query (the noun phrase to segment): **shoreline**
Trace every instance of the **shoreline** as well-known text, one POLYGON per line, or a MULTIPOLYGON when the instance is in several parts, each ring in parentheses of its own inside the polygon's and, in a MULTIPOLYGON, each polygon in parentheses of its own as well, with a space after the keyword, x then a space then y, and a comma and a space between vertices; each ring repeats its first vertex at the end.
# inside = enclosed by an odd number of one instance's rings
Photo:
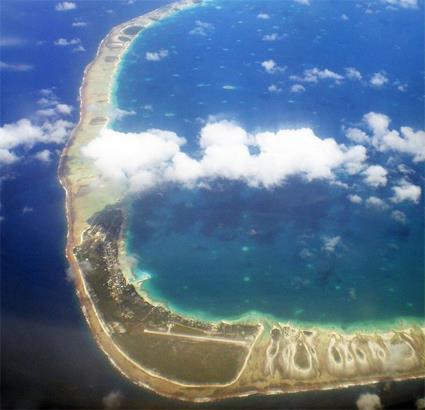
MULTIPOLYGON (((238 315, 230 316, 209 316, 203 313, 201 309, 192 311, 179 308, 165 299, 159 297, 144 287, 144 283, 152 278, 139 278, 131 272, 132 278, 128 278, 129 282, 133 284, 140 295, 151 303, 155 305, 161 306, 178 314, 195 320, 206 321, 214 323, 224 322, 229 324, 241 322, 250 323, 258 323, 264 321, 275 322, 282 325, 307 328, 313 329, 318 328, 334 331, 346 334, 352 334, 358 332, 374 332, 372 331, 386 332, 398 329, 405 329, 414 326, 419 326, 425 328, 425 321, 415 316, 410 317, 400 316, 391 319, 383 320, 357 321, 347 324, 328 322, 320 322, 305 320, 298 320, 279 317, 266 312, 254 310, 249 310, 238 315)), ((129 268, 130 272, 135 269, 129 268)))
MULTIPOLYGON (((258 348, 257 342, 264 337, 264 326, 257 334, 251 345, 243 365, 235 378, 224 384, 186 384, 152 372, 140 365, 123 351, 112 338, 109 330, 101 317, 88 289, 84 274, 74 253, 74 249, 83 242, 83 236, 86 231, 88 223, 83 217, 93 214, 90 201, 93 197, 87 194, 88 198, 80 194, 81 187, 85 188, 96 181, 96 175, 85 176, 84 159, 75 167, 78 171, 83 170, 76 178, 77 183, 67 174, 70 158, 74 161, 72 150, 78 152, 78 146, 74 147, 77 137, 84 132, 84 127, 98 117, 90 118, 86 102, 90 100, 89 85, 91 72, 105 54, 113 54, 114 60, 103 68, 102 72, 110 82, 107 92, 108 96, 106 101, 96 95, 102 108, 110 106, 114 80, 117 68, 136 37, 148 27, 144 26, 127 44, 123 42, 121 51, 114 54, 109 50, 105 50, 125 29, 150 21, 151 24, 184 8, 199 4, 195 1, 186 0, 166 6, 164 11, 156 10, 114 27, 101 42, 94 59, 85 69, 82 84, 80 88, 80 119, 60 157, 58 172, 60 182, 66 193, 67 237, 66 256, 76 277, 75 282, 76 290, 85 318, 98 345, 118 371, 134 383, 147 388, 167 397, 194 402, 203 402, 226 399, 233 397, 244 397, 255 394, 265 395, 295 393, 317 389, 326 390, 373 384, 388 380, 394 381, 423 378, 423 373, 409 376, 405 375, 398 379, 394 377, 384 377, 373 380, 334 383, 328 386, 321 385, 291 386, 286 385, 281 389, 274 385, 260 389, 253 386, 248 392, 230 390, 214 393, 214 388, 232 386, 238 382, 250 363, 253 351, 258 348), (78 205, 89 203, 87 208, 75 206, 76 202, 78 205)), ((131 272, 131 267, 127 265, 122 257, 126 255, 125 240, 121 237, 117 244, 121 251, 119 260, 123 271, 131 272)), ((119 202, 123 199, 122 192, 114 187, 111 195, 106 188, 102 192, 107 201, 117 197, 119 202)), ((107 113, 100 118, 106 118, 106 122, 102 120, 101 127, 95 127, 95 134, 108 125, 111 120, 107 113)), ((153 300, 152 305, 158 305, 153 300)))
POLYGON ((178 314, 195 320, 206 321, 216 323, 220 322, 231 323, 245 322, 250 323, 258 323, 264 321, 275 322, 289 326, 309 328, 320 328, 347 334, 351 334, 357 332, 368 332, 375 331, 386 332, 396 329, 404 329, 413 326, 421 326, 425 331, 425 320, 415 316, 398 316, 391 319, 382 320, 354 321, 348 324, 344 324, 335 322, 318 322, 306 320, 297 320, 280 317, 274 315, 263 311, 251 310, 245 312, 239 315, 229 316, 209 316, 204 314, 201 309, 192 311, 178 308, 166 300, 159 297, 145 288, 144 283, 149 281, 151 277, 140 278, 134 272, 138 270, 142 271, 137 263, 135 266, 129 264, 126 259, 131 255, 128 249, 128 238, 125 233, 120 240, 120 251, 122 267, 125 271, 125 275, 127 280, 134 285, 137 291, 144 299, 148 300, 151 304, 161 306, 178 314))
MULTIPOLYGON (((306 320, 297 320, 280 317, 274 315, 263 311, 251 310, 245 312, 239 315, 229 316, 210 316, 203 313, 201 309, 192 311, 178 308, 167 300, 158 296, 144 287, 144 283, 149 281, 152 277, 147 277, 142 279, 137 276, 136 270, 143 271, 137 263, 134 265, 129 263, 128 259, 131 254, 129 250, 129 238, 125 228, 119 242, 120 254, 120 264, 128 281, 133 284, 139 295, 153 305, 161 306, 182 316, 196 320, 214 323, 224 322, 229 324, 242 322, 256 324, 266 321, 296 327, 316 329, 318 328, 345 334, 352 334, 358 332, 388 332, 392 330, 403 329, 409 328, 413 326, 420 326, 425 332, 425 318, 421 318, 414 316, 398 316, 390 319, 380 320, 356 321, 346 324, 330 322, 318 322, 306 320)), ((127 225, 128 214, 125 221, 127 225)))

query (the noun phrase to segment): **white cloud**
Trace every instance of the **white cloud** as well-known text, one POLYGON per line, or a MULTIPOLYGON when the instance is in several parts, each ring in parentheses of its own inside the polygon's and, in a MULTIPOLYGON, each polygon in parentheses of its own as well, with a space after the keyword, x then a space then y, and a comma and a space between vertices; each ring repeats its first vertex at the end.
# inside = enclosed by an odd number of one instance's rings
POLYGON ((0 148, 0 166, 10 165, 14 163, 19 160, 19 157, 7 149, 0 148))
POLYGON ((85 52, 86 50, 84 46, 80 44, 80 46, 79 44, 76 48, 75 46, 72 51, 75 52, 85 52))
POLYGON ((386 169, 379 165, 372 165, 367 168, 363 173, 365 176, 365 180, 364 178, 365 183, 369 185, 374 187, 385 186, 387 183, 387 177, 388 173, 386 169))
POLYGON ((38 101, 42 104, 40 105, 45 104, 46 108, 40 109, 36 111, 37 116, 48 117, 52 117, 58 115, 69 115, 73 112, 73 107, 71 106, 66 104, 58 103, 54 106, 51 105, 56 101, 54 100, 42 99, 38 101))
POLYGON ((300 251, 299 255, 301 258, 306 259, 310 258, 314 256, 314 253, 309 250, 310 249, 304 248, 300 251))
POLYGON ((64 38, 60 38, 55 41, 54 40, 54 45, 58 46, 65 47, 73 45, 77 45, 81 43, 81 40, 78 38, 69 39, 69 40, 64 38))
MULTIPOLYGON (((65 274, 65 278, 67 282, 73 282, 76 280, 77 276, 74 270, 70 266, 66 269, 65 274)), ((85 260, 82 260, 79 264, 80 269, 86 274, 92 272, 93 268, 90 262, 85 260)), ((104 402, 105 408, 119 408, 117 407, 107 407, 106 403, 105 402, 105 398, 112 397, 106 402, 112 402, 113 400, 112 399, 113 397, 110 392, 104 399, 103 398, 104 402)))
POLYGON ((132 110, 130 111, 118 108, 119 107, 113 107, 109 109, 108 114, 109 119, 112 121, 118 120, 119 121, 126 117, 135 115, 137 113, 136 112, 132 110))
POLYGON ((5 124, 0 129, 0 148, 5 149, 10 149, 14 148, 19 145, 23 145, 30 148, 38 142, 43 141, 45 135, 41 127, 34 125, 30 120, 26 119, 21 119, 15 123, 5 124))
POLYGON ((373 131, 374 135, 378 135, 380 136, 388 132, 388 127, 391 121, 389 117, 386 115, 378 113, 373 112, 369 112, 363 116, 363 119, 371 130, 373 131))
POLYGON ((418 398, 416 401, 416 409, 419 410, 424 410, 425 408, 425 398, 418 398))
POLYGON ((408 175, 414 173, 414 170, 413 170, 406 165, 404 164, 399 164, 397 167, 398 171, 403 174, 406 175, 408 175))
POLYGON ((45 149, 36 153, 34 156, 34 158, 44 163, 49 163, 51 160, 51 153, 49 150, 45 149))
POLYGON ((265 13, 259 13, 257 16, 258 20, 259 19, 267 20, 271 18, 270 17, 269 14, 265 13))
POLYGON ((310 0, 295 0, 293 1, 299 4, 309 6, 311 4, 310 0))
POLYGON ((191 30, 189 32, 190 35, 208 36, 210 34, 215 31, 215 27, 213 24, 197 20, 195 23, 195 27, 191 30))
POLYGON ((375 196, 370 196, 366 201, 366 205, 371 208, 379 209, 380 210, 384 210, 388 208, 388 206, 385 201, 375 196))
POLYGON ((361 394, 356 402, 356 407, 357 405, 358 410, 377 410, 382 409, 382 406, 380 398, 378 395, 369 393, 363 393, 365 394, 361 394))
POLYGON ((72 113, 73 109, 74 108, 70 105, 65 104, 61 103, 60 103, 56 105, 56 109, 58 113, 66 115, 70 115, 72 113))
MULTIPOLYGON (((80 268, 85 272, 83 273, 88 273, 93 271, 94 269, 90 261, 88 260, 84 260, 80 262, 79 263, 80 268)), ((129 259, 131 257, 129 256, 125 259, 129 259)))
POLYGON ((299 84, 295 84, 291 86, 290 91, 293 93, 301 93, 305 91, 305 87, 303 85, 299 84))
POLYGON ((397 203, 401 203, 399 202, 410 201, 418 204, 421 194, 421 187, 416 185, 412 184, 406 180, 402 180, 399 185, 392 188, 394 194, 390 201, 397 203))
POLYGON ((195 159, 183 152, 182 148, 186 141, 172 132, 159 130, 150 130, 140 133, 123 133, 107 129, 102 131, 101 135, 83 148, 83 154, 92 159, 102 174, 121 183, 126 183, 131 191, 141 191, 165 182, 172 182, 190 186, 220 178, 241 181, 250 186, 270 188, 280 185, 289 177, 295 175, 303 176, 307 181, 318 179, 336 180, 336 171, 349 172, 361 167, 366 159, 366 151, 364 147, 358 146, 348 148, 343 145, 338 145, 335 140, 330 138, 324 139, 317 137, 311 129, 282 129, 276 132, 262 132, 251 134, 234 123, 226 121, 207 123, 201 130, 199 142, 199 156, 195 159))
POLYGON ((39 116, 46 117, 50 117, 56 115, 56 112, 54 108, 45 108, 43 109, 37 110, 36 113, 39 116))
POLYGON ((389 132, 383 136, 378 143, 380 150, 392 150, 412 155, 415 162, 425 161, 425 131, 415 131, 409 127, 401 127, 400 129, 401 133, 394 131, 389 132))
POLYGON ((348 149, 339 145, 332 139, 323 140, 316 136, 311 129, 282 129, 275 133, 271 132, 263 132, 252 135, 248 134, 244 129, 230 122, 224 121, 220 122, 207 124, 201 131, 200 145, 203 150, 203 156, 199 163, 201 176, 208 178, 223 178, 235 180, 241 180, 252 186, 272 187, 283 183, 286 178, 292 175, 303 175, 307 180, 320 179, 334 179, 333 170, 342 167, 346 167, 353 161, 364 161, 365 157, 358 159, 355 148, 348 149), (258 150, 258 154, 251 154, 249 148, 254 147, 258 150))
POLYGON ((77 8, 76 4, 74 2, 62 1, 64 2, 57 3, 55 6, 55 10, 61 12, 73 10, 77 8))
POLYGON ((164 49, 160 49, 159 51, 153 52, 146 52, 145 57, 146 60, 149 61, 159 61, 167 57, 169 53, 168 50, 164 49))
POLYGON ((394 151, 413 156, 413 161, 418 162, 425 161, 425 130, 415 131, 410 127, 405 126, 400 128, 400 132, 396 130, 390 130, 389 125, 391 121, 389 117, 383 114, 372 112, 367 113, 369 114, 364 115, 363 120, 373 133, 372 142, 375 148, 382 152, 389 151, 394 151))
POLYGON ((322 238, 323 244, 323 245, 322 249, 329 253, 334 253, 336 249, 336 248, 341 242, 341 238, 342 237, 338 236, 331 237, 326 236, 322 238))
POLYGON ((364 167, 364 163, 367 157, 367 151, 365 147, 360 145, 358 145, 349 148, 347 152, 347 156, 345 162, 345 168, 348 173, 352 175, 359 173, 364 167))
POLYGON ((49 122, 47 121, 43 123, 41 127, 45 135, 43 142, 47 143, 60 144, 64 143, 68 137, 70 132, 74 125, 72 122, 63 119, 60 119, 49 122))
POLYGON ((221 87, 225 90, 231 91, 232 90, 236 90, 237 88, 237 87, 232 85, 226 84, 228 85, 224 85, 221 87))
POLYGON ((43 120, 41 124, 37 124, 26 118, 20 120, 14 123, 4 124, 0 129, 0 165, 9 165, 21 158, 13 151, 19 148, 24 149, 30 149, 39 143, 46 144, 60 144, 64 142, 68 136, 74 124, 59 118, 57 116, 51 119, 43 120))
POLYGON ((271 34, 267 34, 262 37, 263 42, 264 41, 268 41, 270 42, 275 41, 279 39, 279 37, 277 33, 273 33, 271 34))
POLYGON ((349 128, 345 129, 345 134, 349 140, 359 144, 366 144, 370 142, 370 138, 369 137, 365 132, 360 129, 356 128, 349 128))
POLYGON ((72 27, 86 27, 87 25, 87 23, 83 21, 75 21, 72 23, 72 27))
POLYGON ((385 85, 389 81, 388 78, 384 72, 375 72, 370 79, 370 84, 374 87, 379 88, 385 85))
POLYGON ((22 214, 32 213, 35 210, 32 207, 28 206, 24 206, 22 210, 22 214))
POLYGON ((402 92, 406 92, 408 89, 408 84, 405 83, 399 84, 400 83, 396 84, 397 88, 398 91, 402 92))
POLYGON ((297 81, 311 83, 317 83, 321 80, 332 80, 336 82, 336 83, 340 83, 344 78, 343 76, 335 72, 328 69, 320 69, 315 67, 313 68, 304 70, 303 76, 292 76, 289 78, 293 81, 297 81))
POLYGON ((285 68, 283 68, 277 65, 277 64, 274 60, 270 59, 262 62, 261 65, 267 73, 272 74, 285 71, 285 68))
POLYGON ((109 393, 105 396, 104 396, 102 400, 105 409, 117 409, 121 407, 122 405, 123 399, 124 397, 120 391, 114 390, 109 393))
POLYGON ((398 210, 394 210, 391 214, 392 219, 398 222, 403 224, 406 223, 407 219, 406 214, 403 212, 398 210))
POLYGON ((35 68, 33 65, 24 64, 20 63, 8 63, 1 61, 0 62, 0 71, 22 72, 26 72, 31 71, 35 68))
POLYGON ((76 278, 76 275, 73 269, 70 266, 66 269, 65 274, 65 278, 67 282, 74 282, 76 278))
POLYGON ((59 104, 59 102, 58 98, 54 92, 54 88, 46 88, 40 90, 39 93, 42 97, 38 100, 37 99, 37 104, 43 107, 50 107, 59 104))
POLYGON ((127 181, 130 190, 135 191, 152 188, 160 180, 173 158, 180 150, 180 146, 185 143, 184 139, 180 138, 174 133, 155 129, 140 133, 122 133, 107 129, 103 129, 100 137, 93 140, 83 148, 83 154, 94 160, 95 164, 102 173, 112 179, 119 181, 127 181))
POLYGON ((349 18, 346 14, 342 14, 341 16, 341 20, 346 21, 350 20, 349 19, 349 18))
POLYGON ((390 344, 389 349, 389 356, 388 360, 385 365, 385 369, 389 372, 395 372, 406 369, 406 358, 411 357, 411 347, 406 343, 402 342, 400 343, 390 344))
POLYGON ((418 1, 416 0, 380 0, 383 2, 389 5, 403 8, 407 8, 414 9, 418 8, 418 1))
POLYGON ((351 203, 358 204, 362 203, 363 201, 361 197, 359 195, 355 194, 349 194, 347 197, 351 203))
POLYGON ((351 80, 361 80, 362 78, 360 71, 353 67, 349 67, 345 68, 346 75, 346 79, 347 78, 351 80))
POLYGON ((56 97, 54 93, 54 91, 55 87, 52 87, 48 88, 44 88, 39 91, 40 95, 44 96, 42 97, 47 97, 51 98, 56 97))
POLYGON ((272 84, 268 87, 268 91, 271 93, 278 94, 282 92, 282 89, 278 86, 276 84, 272 84))
POLYGON ((27 43, 27 40, 17 37, 6 37, 4 36, 0 38, 0 47, 14 47, 21 46, 27 43))
POLYGON ((276 64, 274 60, 266 60, 261 63, 261 66, 269 73, 273 73, 277 65, 276 64))

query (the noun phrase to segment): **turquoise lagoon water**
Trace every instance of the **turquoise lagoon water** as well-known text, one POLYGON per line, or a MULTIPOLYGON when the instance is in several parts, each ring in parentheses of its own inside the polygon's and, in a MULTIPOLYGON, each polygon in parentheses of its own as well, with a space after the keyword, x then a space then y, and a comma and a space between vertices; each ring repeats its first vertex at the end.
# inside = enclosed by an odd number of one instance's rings
MULTIPOLYGON (((128 251, 138 258, 137 273, 152 276, 143 286, 154 299, 165 303, 179 312, 203 318, 219 319, 237 317, 252 311, 268 314, 283 320, 310 321, 348 326, 361 322, 391 321, 402 316, 424 321, 424 241, 423 196, 418 203, 390 204, 391 185, 403 177, 397 165, 409 166, 409 181, 423 185, 423 168, 406 156, 384 154, 368 149, 368 163, 384 165, 389 172, 387 187, 370 188, 359 177, 344 175, 341 179, 349 189, 323 181, 307 182, 295 176, 276 189, 250 188, 239 182, 214 181, 208 189, 164 185, 144 193, 133 201, 127 232, 128 251), (350 192, 366 198, 373 195, 387 200, 389 209, 379 210, 352 203, 346 198, 350 192), (403 211, 407 219, 403 224, 390 217, 393 210, 403 211), (333 250, 325 250, 328 239, 335 239, 333 250)), ((353 2, 321 1, 306 7, 290 1, 213 1, 181 12, 145 31, 135 40, 122 62, 116 79, 114 100, 117 107, 135 113, 114 122, 115 130, 138 132, 151 128, 170 130, 188 139, 185 151, 197 157, 199 129, 212 117, 234 121, 250 131, 311 127, 318 136, 335 138, 338 143, 349 144, 342 127, 358 125, 366 112, 373 111, 389 115, 395 128, 406 125, 423 130, 423 63, 420 51, 423 46, 421 15, 405 9, 391 10, 377 3, 370 8, 353 2), (362 73, 362 81, 345 80, 340 84, 327 80, 304 84, 305 92, 291 93, 292 77, 313 66, 344 74, 346 67, 354 67, 362 73), (382 72, 390 80, 378 90, 367 83, 374 72, 382 72), (271 58, 283 69, 272 75, 265 72, 260 63, 271 58), (167 57, 157 62, 147 61, 144 54, 162 49, 169 51, 167 57), (267 89, 273 83, 280 91, 275 94, 267 89), (265 41, 264 36, 273 34, 275 41, 265 41), (189 34, 194 28, 201 27, 202 33, 189 34)))

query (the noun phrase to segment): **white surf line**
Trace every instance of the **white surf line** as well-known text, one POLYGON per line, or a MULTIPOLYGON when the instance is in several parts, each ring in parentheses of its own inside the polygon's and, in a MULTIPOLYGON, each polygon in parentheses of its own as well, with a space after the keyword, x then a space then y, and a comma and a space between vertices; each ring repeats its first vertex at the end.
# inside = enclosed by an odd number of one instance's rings
POLYGON ((246 347, 250 344, 247 341, 227 339, 222 337, 215 337, 192 335, 177 333, 167 332, 163 331, 159 331, 144 329, 144 333, 152 334, 156 335, 172 337, 175 337, 191 339, 202 341, 211 341, 215 342, 233 344, 242 346, 246 347))

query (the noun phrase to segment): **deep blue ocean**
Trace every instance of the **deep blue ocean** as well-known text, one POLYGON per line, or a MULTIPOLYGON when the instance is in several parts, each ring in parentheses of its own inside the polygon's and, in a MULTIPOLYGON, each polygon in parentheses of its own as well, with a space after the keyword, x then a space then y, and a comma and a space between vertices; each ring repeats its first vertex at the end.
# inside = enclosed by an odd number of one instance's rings
MULTIPOLYGON (((309 7, 300 7, 293 2, 227 1, 216 0, 181 12, 143 32, 133 44, 123 60, 116 80, 115 102, 118 107, 136 113, 113 123, 116 130, 138 132, 153 128, 173 131, 189 140, 184 149, 196 158, 200 128, 211 117, 234 121, 249 131, 310 127, 320 138, 333 137, 339 143, 348 143, 342 127, 360 123, 363 115, 371 111, 389 115, 393 129, 407 124, 415 129, 423 129, 423 32, 419 14, 379 8, 365 14, 366 6, 348 2, 325 1, 315 2, 309 7), (315 66, 343 74, 346 67, 354 67, 362 73, 363 81, 345 80, 341 85, 328 80, 305 84, 305 93, 290 93, 291 77, 315 66), (366 84, 373 73, 382 71, 389 79, 388 85, 379 89, 366 84), (154 63, 145 59, 146 52, 168 49, 168 57, 154 63), (275 74, 266 74, 260 63, 271 58, 283 69, 275 74), (200 22, 207 28, 203 35, 188 35, 200 22), (403 93, 396 88, 399 83, 409 85, 403 93), (268 92, 271 83, 281 90, 277 93, 268 92), (274 34, 276 41, 264 41, 264 36, 274 34)), ((273 189, 249 188, 237 182, 216 181, 210 189, 190 189, 167 185, 143 193, 133 204, 127 236, 129 252, 138 258, 138 275, 152 275, 143 285, 151 296, 186 314, 217 319, 238 317, 248 312, 262 312, 284 320, 310 321, 347 326, 362 322, 392 321, 400 317, 424 318, 423 197, 418 204, 404 203, 392 208, 404 211, 409 222, 401 224, 390 217, 391 211, 382 212, 352 203, 346 197, 352 191, 323 182, 308 182, 292 177, 284 186, 273 189), (340 238, 334 252, 323 251, 324 238, 340 238)), ((345 181, 363 196, 391 197, 391 185, 377 188, 358 186, 358 179, 346 176, 345 181)), ((369 162, 389 167, 389 179, 398 177, 395 164, 388 166, 389 155, 368 150, 369 162)), ((404 156, 402 162, 412 168, 411 180, 422 186, 423 168, 404 156)))
MULTIPOLYGON (((0 170, 1 184, 0 260, 1 286, 1 409, 74 408, 104 408, 103 398, 112 391, 119 391, 125 407, 174 408, 179 405, 140 388, 127 381, 112 365, 96 344, 82 314, 73 283, 66 280, 67 265, 64 254, 66 237, 66 229, 64 193, 57 178, 58 155, 63 146, 43 146, 58 151, 49 164, 32 160, 30 151, 21 162, 0 170)), ((134 5, 113 1, 91 1, 77 2, 77 9, 68 13, 55 12, 55 1, 5 1, 0 3, 0 18, 1 36, 23 38, 27 43, 14 47, 1 47, 1 62, 34 64, 34 70, 26 72, 0 71, 1 91, 0 118, 2 124, 13 123, 22 118, 34 118, 41 89, 53 87, 60 100, 75 107, 70 120, 76 123, 78 119, 78 94, 85 66, 92 60, 100 42, 113 26, 167 3, 163 1, 144 1, 134 5), (77 53, 54 46, 53 41, 60 37, 81 39, 87 52, 77 53), (89 24, 84 29, 70 27, 75 18, 81 18, 89 24)))

